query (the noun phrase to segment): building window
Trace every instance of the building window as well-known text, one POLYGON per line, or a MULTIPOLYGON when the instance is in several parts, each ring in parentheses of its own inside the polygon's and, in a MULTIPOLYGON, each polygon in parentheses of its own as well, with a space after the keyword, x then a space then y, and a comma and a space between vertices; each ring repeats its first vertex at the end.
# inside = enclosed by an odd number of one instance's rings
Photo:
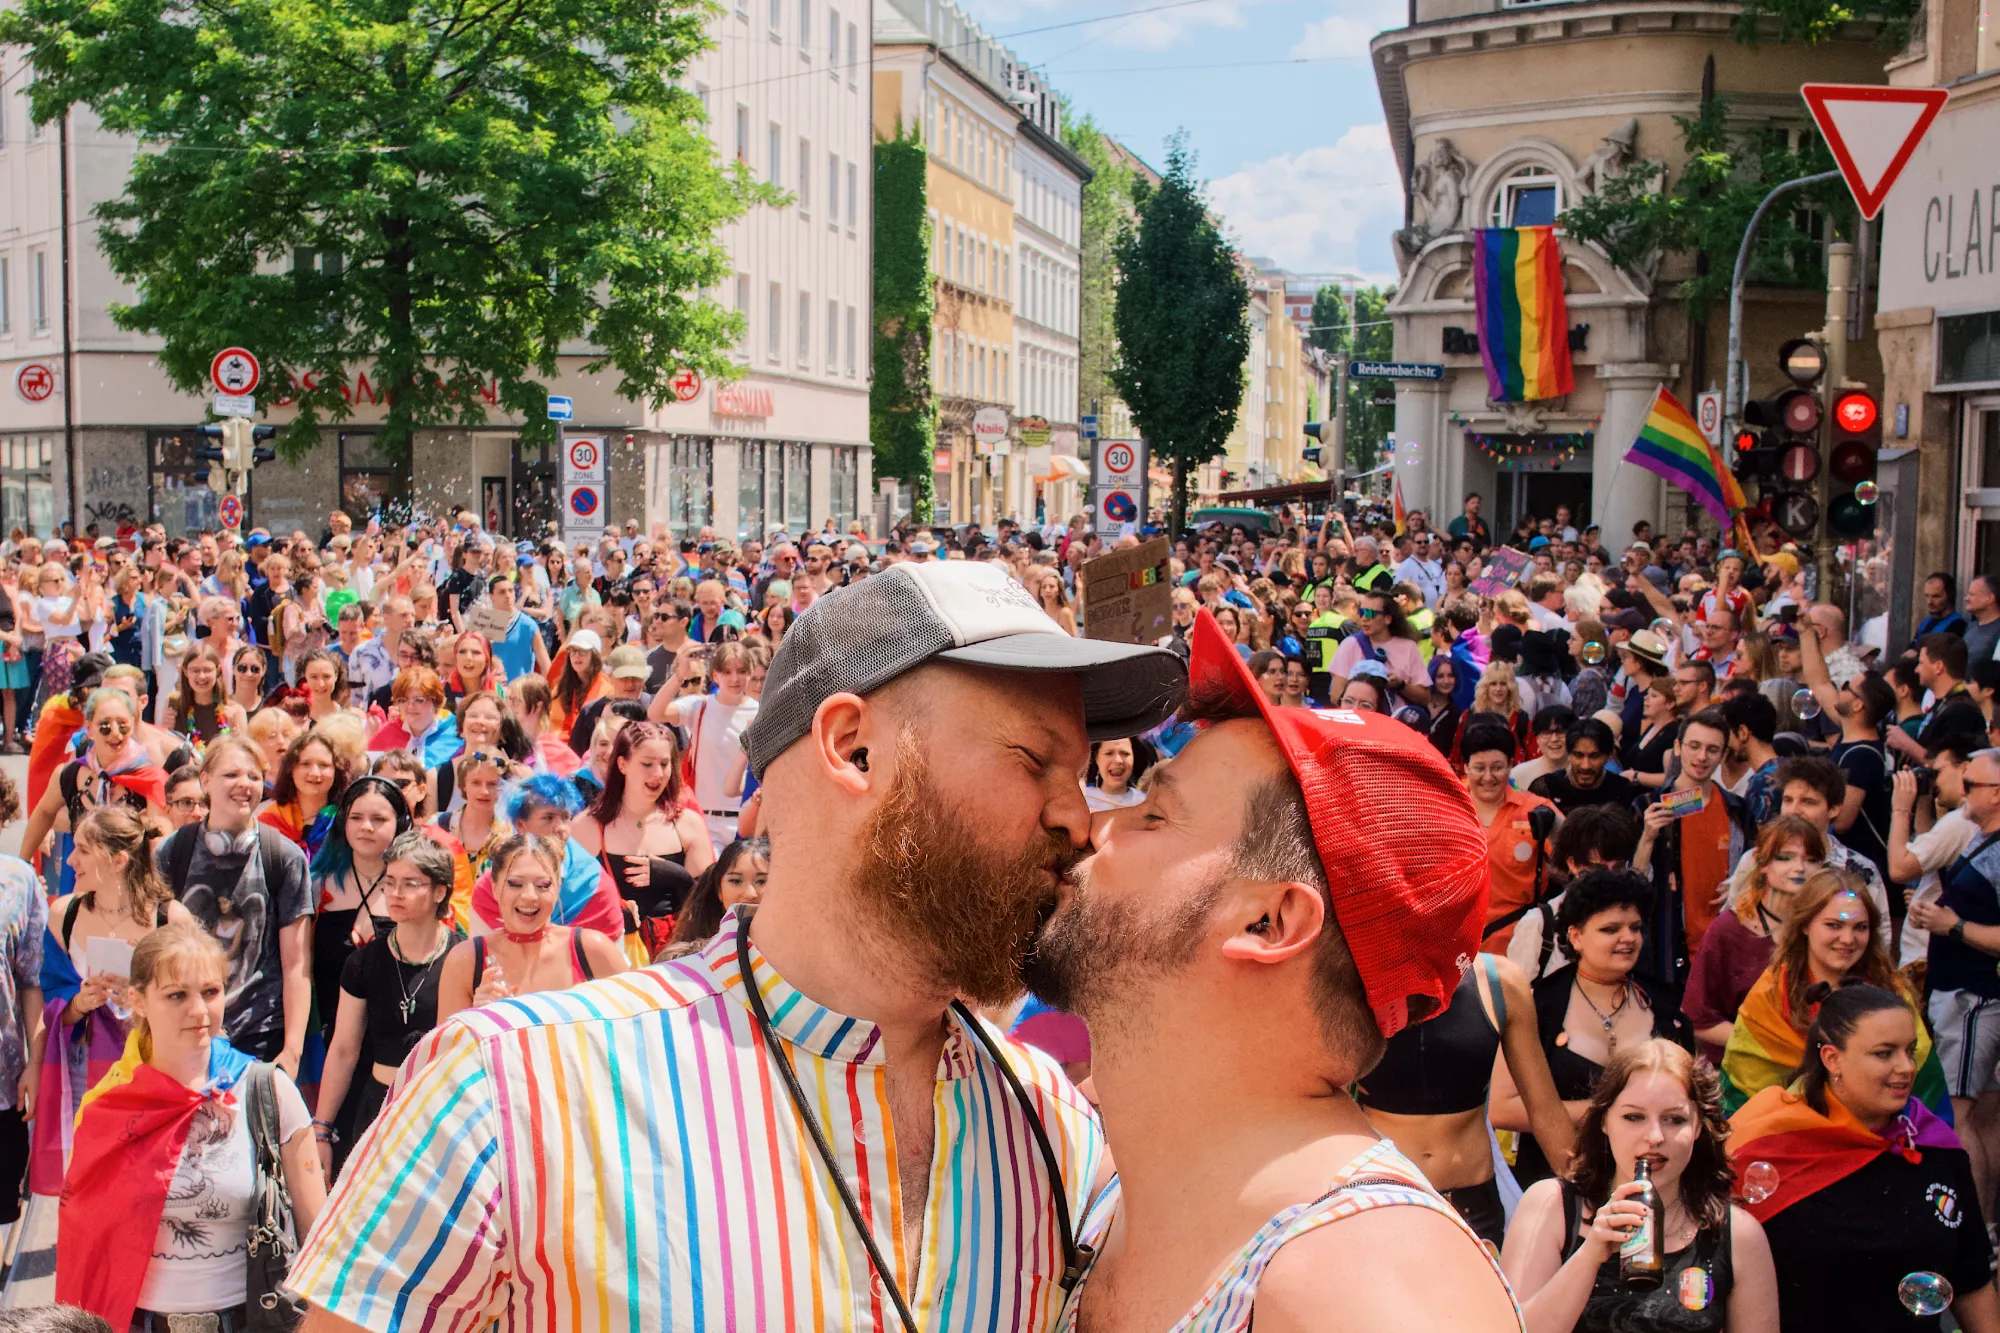
POLYGON ((812 41, 811 14, 811 0, 799 0, 799 27, 798 36, 801 58, 809 60, 812 41))
MULTIPOLYGON (((1939 386, 1984 384, 2000 382, 2000 312, 1985 312, 1971 315, 1948 316, 1939 320, 1939 361, 1935 380, 1939 386)), ((2000 454, 1995 454, 1995 466, 1986 474, 1993 479, 1981 482, 1983 486, 2000 486, 2000 454)), ((2000 420, 2000 414, 1993 414, 1988 421, 2000 420)))
POLYGON ((839 79, 839 64, 841 23, 838 11, 830 8, 828 12, 828 40, 827 57, 829 73, 832 78, 839 79))
POLYGON ((850 379, 857 376, 857 307, 848 305, 845 314, 845 373, 850 379))
POLYGON ((782 314, 782 289, 780 283, 772 282, 768 286, 766 347, 768 360, 775 363, 780 360, 782 344, 781 332, 782 314))
POLYGON ((857 517, 856 509, 859 498, 858 469, 859 449, 851 446, 836 446, 830 450, 830 503, 837 529, 844 531, 857 517))
POLYGON ((825 343, 826 371, 829 375, 837 373, 837 359, 840 342, 840 303, 830 298, 827 302, 826 337, 825 343))
POLYGON ((858 24, 849 21, 846 26, 847 80, 851 87, 855 84, 859 67, 858 46, 858 24))
POLYGON ((840 160, 837 154, 829 152, 827 156, 827 215, 830 229, 838 229, 838 209, 840 178, 840 160))
POLYGON ((751 298, 751 280, 748 274, 738 273, 735 277, 735 310, 743 316, 743 331, 740 346, 746 357, 750 347, 750 317, 749 302, 751 298))
POLYGON ((858 183, 858 170, 855 163, 849 162, 846 167, 847 184, 846 207, 846 226, 851 234, 856 228, 858 183))
POLYGON ((928 148, 934 153, 939 145, 938 130, 938 99, 935 92, 929 92, 926 97, 925 112, 925 141, 928 148))
POLYGON ((746 105, 738 103, 735 109, 735 160, 746 167, 749 165, 750 111, 746 105))
POLYGON ((47 333, 50 323, 48 256, 46 247, 37 247, 29 251, 28 286, 28 304, 31 332, 47 333))
POLYGON ((775 121, 769 123, 767 132, 768 180, 774 187, 781 187, 782 143, 782 127, 775 121))
POLYGON ((1542 166, 1530 165, 1518 169, 1502 182, 1494 201, 1491 225, 1502 227, 1552 225, 1561 209, 1560 182, 1542 166))
POLYGON ((783 6, 782 0, 769 0, 769 11, 768 15, 770 35, 772 40, 780 40, 781 35, 783 6))
POLYGON ((704 120, 712 120, 712 116, 710 104, 710 88, 705 84, 697 83, 695 90, 697 98, 702 108, 704 120))
POLYGON ((0 256, 0 335, 12 334, 11 315, 11 267, 9 257, 0 256))
POLYGON ((802 291, 798 295, 798 313, 796 335, 797 344, 796 355, 798 366, 802 369, 809 368, 811 351, 810 334, 812 322, 812 309, 810 293, 802 291))
POLYGON ((810 193, 810 185, 812 177, 812 162, 810 141, 802 136, 798 141, 798 166, 797 179, 798 185, 797 200, 799 215, 803 218, 809 215, 811 202, 810 193))
POLYGON ((787 443, 780 446, 783 466, 782 494, 785 526, 795 532, 806 532, 811 527, 810 504, 810 463, 812 447, 805 443, 787 443))

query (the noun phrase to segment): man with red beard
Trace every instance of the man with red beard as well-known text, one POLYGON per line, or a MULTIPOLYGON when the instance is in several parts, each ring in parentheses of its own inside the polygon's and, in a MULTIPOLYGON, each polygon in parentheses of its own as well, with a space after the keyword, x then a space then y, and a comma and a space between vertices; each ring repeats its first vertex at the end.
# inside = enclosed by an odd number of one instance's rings
POLYGON ((1146 802, 1098 816, 1093 854, 1075 868, 1065 900, 1039 936, 1025 972, 1037 996, 1083 1016, 1092 1030, 1093 1081, 1119 1177, 1086 1217, 1082 1240, 1097 1252, 1073 1303, 1079 1333, 1192 1329, 1267 1332, 1431 1329, 1492 1333, 1523 1328, 1496 1261, 1410 1162, 1374 1132, 1347 1090, 1379 1060, 1388 1036, 1447 1007, 1478 946, 1486 895, 1484 837, 1460 784, 1423 736, 1377 714, 1271 707, 1212 617, 1201 612, 1191 636, 1190 716, 1206 728, 1154 776, 1146 802))
POLYGON ((772 859, 759 908, 735 907, 703 952, 569 990, 531 994, 457 1015, 417 1048, 291 1270, 290 1285, 314 1305, 307 1330, 509 1327, 523 1333, 576 1329, 1053 1330, 1083 1256, 1069 1237, 1097 1188, 1104 1147, 1092 1112, 1051 1061, 1011 1043, 959 1001, 1000 1005, 1015 997, 1026 949, 1090 836, 1081 782, 1091 739, 1134 735, 1165 719, 1184 695, 1185 669, 1170 651, 1069 637, 996 565, 929 562, 903 565, 829 594, 792 625, 771 665, 746 752, 761 784, 772 859))

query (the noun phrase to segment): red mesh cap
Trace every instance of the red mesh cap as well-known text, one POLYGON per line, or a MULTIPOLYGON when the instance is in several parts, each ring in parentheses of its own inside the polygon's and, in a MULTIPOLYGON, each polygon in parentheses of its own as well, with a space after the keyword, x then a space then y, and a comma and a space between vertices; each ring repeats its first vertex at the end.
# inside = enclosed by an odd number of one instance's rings
POLYGON ((1412 999, 1427 1000, 1417 1010, 1424 1018, 1443 1012, 1479 946, 1490 891, 1485 837, 1463 785, 1425 736, 1388 716, 1351 710, 1271 707, 1210 613, 1202 610, 1191 633, 1190 692, 1200 698, 1226 694, 1240 715, 1260 717, 1269 726, 1303 792, 1321 864, 1326 869, 1334 915, 1354 960, 1381 1033, 1391 1037, 1409 1023, 1412 999))

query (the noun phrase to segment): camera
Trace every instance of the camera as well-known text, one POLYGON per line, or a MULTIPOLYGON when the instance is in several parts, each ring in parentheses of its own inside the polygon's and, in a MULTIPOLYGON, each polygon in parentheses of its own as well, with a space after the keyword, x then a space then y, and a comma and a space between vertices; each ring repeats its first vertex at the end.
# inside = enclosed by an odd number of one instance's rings
POLYGON ((1936 770, 1928 766, 1919 765, 1910 767, 1910 771, 1915 779, 1917 795, 1919 799, 1934 795, 1935 789, 1936 770))

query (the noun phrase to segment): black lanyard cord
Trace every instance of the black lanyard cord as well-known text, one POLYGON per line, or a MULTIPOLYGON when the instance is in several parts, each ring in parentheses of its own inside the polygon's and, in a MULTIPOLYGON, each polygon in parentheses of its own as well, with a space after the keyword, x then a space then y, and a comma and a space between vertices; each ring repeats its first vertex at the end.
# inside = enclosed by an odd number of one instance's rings
MULTIPOLYGON (((740 977, 761 1038, 777 1067, 796 1111, 803 1122, 847 1212, 859 1234, 867 1254, 907 1333, 918 1333, 917 1323, 865 1220, 851 1188, 839 1166, 835 1152, 808 1101, 792 1063, 772 1025, 749 958, 751 911, 741 912, 736 952, 740 977)), ((996 1061, 1035 1137, 1049 1174, 1058 1217, 1065 1268, 1061 1284, 1065 1293, 1076 1284, 1092 1250, 1076 1243, 1062 1176, 1052 1146, 1030 1097, 993 1039, 958 1000, 951 1007, 996 1061)))

